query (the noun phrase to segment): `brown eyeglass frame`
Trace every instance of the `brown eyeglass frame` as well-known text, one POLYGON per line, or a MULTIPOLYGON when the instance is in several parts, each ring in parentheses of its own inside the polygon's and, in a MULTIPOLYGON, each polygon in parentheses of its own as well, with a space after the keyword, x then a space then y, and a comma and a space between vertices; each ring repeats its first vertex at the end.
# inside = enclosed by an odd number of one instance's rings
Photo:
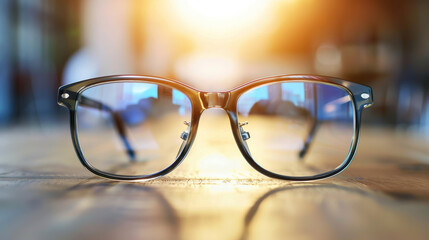
POLYGON ((316 180, 333 176, 343 171, 351 162, 356 152, 359 138, 362 109, 372 106, 373 102, 372 90, 370 87, 336 78, 313 75, 284 75, 261 78, 247 83, 227 92, 207 92, 199 91, 187 85, 174 80, 159 77, 132 75, 117 75, 94 78, 66 85, 59 88, 58 93, 58 104, 69 109, 70 113, 70 127, 73 144, 76 152, 82 164, 90 171, 99 176, 110 179, 128 181, 136 181, 153 179, 167 174, 177 167, 181 163, 188 153, 195 139, 201 114, 205 110, 211 108, 221 108, 225 110, 229 118, 234 138, 240 151, 250 165, 259 172, 269 177, 286 180, 303 181, 316 180), (325 84, 338 87, 343 89, 351 96, 354 114, 354 134, 350 150, 345 160, 335 169, 324 173, 311 176, 299 177, 282 175, 274 173, 263 168, 252 158, 242 133, 240 124, 237 117, 237 104, 238 100, 242 94, 252 89, 265 85, 283 82, 304 82, 325 84), (156 84, 169 87, 178 90, 187 96, 191 102, 192 108, 191 121, 189 127, 189 134, 185 139, 179 152, 174 162, 169 166, 163 170, 153 174, 136 176, 117 175, 99 170, 86 161, 79 144, 77 129, 77 118, 76 109, 80 95, 84 91, 88 88, 103 84, 117 82, 139 82, 156 84))

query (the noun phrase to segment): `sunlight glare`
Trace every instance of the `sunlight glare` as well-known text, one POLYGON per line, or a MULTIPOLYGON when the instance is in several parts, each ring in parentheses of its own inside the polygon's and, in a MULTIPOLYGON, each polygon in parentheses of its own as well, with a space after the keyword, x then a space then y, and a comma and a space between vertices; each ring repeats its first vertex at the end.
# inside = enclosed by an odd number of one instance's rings
POLYGON ((214 1, 208 0, 188 0, 178 1, 172 0, 171 3, 175 13, 177 14, 178 19, 185 27, 189 32, 208 31, 217 34, 225 34, 241 30, 239 31, 247 30, 256 31, 251 27, 256 24, 260 25, 267 21, 270 15, 270 11, 274 1, 244 0, 218 0, 214 1))

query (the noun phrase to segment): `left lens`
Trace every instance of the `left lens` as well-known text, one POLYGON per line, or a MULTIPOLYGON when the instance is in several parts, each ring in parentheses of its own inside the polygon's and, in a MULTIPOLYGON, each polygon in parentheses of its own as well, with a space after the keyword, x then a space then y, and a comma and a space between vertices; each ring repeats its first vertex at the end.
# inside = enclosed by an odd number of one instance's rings
POLYGON ((108 173, 126 176, 137 176, 154 174, 169 167, 180 153, 183 145, 187 143, 188 139, 182 135, 189 132, 190 127, 183 123, 191 121, 191 103, 188 97, 180 91, 167 86, 157 84, 140 82, 136 83, 130 82, 114 82, 91 87, 83 91, 78 98, 76 109, 77 125, 77 135, 82 154, 87 162, 100 171, 108 173))
MULTIPOLYGON (((250 138, 245 140, 252 158, 263 168, 271 172, 282 175, 296 177, 309 177, 329 172, 336 169, 344 162, 348 155, 354 139, 354 107, 351 96, 347 90, 339 86, 317 82, 279 82, 251 89, 240 96, 237 107, 239 123, 248 122, 242 129, 250 133, 250 138)), ((243 135, 243 139, 248 137, 243 135)))

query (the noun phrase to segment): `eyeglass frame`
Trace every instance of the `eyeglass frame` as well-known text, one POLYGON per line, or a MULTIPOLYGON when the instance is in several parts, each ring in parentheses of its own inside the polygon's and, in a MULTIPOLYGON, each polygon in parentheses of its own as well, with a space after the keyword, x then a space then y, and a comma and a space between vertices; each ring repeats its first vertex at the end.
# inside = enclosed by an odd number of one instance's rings
POLYGON ((60 105, 69 109, 70 117, 70 128, 73 145, 80 162, 91 172, 101 177, 121 181, 134 181, 151 180, 166 175, 176 168, 184 159, 189 152, 195 139, 198 128, 198 124, 203 111, 210 108, 220 108, 226 111, 229 118, 234 138, 239 149, 246 161, 256 170, 266 176, 277 179, 297 181, 309 181, 327 178, 339 174, 349 166, 356 153, 361 127, 361 117, 363 109, 369 107, 373 104, 373 96, 371 87, 343 80, 338 78, 315 75, 280 75, 261 78, 251 81, 226 92, 208 92, 200 91, 190 86, 175 80, 160 77, 137 75, 114 75, 94 78, 77 82, 62 86, 58 89, 57 103, 60 105), (336 168, 327 172, 310 176, 290 176, 278 174, 267 170, 258 164, 253 158, 250 153, 240 130, 241 126, 238 121, 237 104, 241 95, 250 90, 265 85, 276 83, 285 83, 288 82, 296 82, 319 83, 338 87, 344 90, 350 95, 353 108, 353 121, 354 131, 350 149, 344 161, 336 168), (166 168, 158 172, 151 174, 135 176, 118 175, 99 170, 86 161, 85 157, 79 144, 77 128, 77 114, 76 109, 80 94, 89 88, 108 83, 126 83, 124 82, 141 83, 150 83, 168 87, 178 90, 187 96, 191 103, 191 119, 189 127, 189 133, 181 149, 174 162, 166 168))

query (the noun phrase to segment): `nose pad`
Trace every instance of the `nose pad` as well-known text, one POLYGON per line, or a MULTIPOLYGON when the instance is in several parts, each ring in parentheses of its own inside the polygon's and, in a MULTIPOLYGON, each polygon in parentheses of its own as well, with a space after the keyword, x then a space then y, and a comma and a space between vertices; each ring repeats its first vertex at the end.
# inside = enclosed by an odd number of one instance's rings
POLYGON ((184 124, 188 126, 188 128, 184 131, 181 133, 180 138, 184 140, 184 141, 188 141, 187 140, 189 136, 190 128, 190 123, 186 121, 184 121, 184 124))
POLYGON ((188 126, 186 130, 181 133, 180 138, 184 140, 183 141, 176 156, 176 158, 178 157, 183 150, 186 145, 187 140, 188 140, 191 127, 191 123, 186 121, 184 121, 184 124, 188 126))
POLYGON ((242 137, 243 140, 245 141, 249 139, 250 137, 250 133, 246 131, 245 132, 242 126, 244 126, 248 124, 248 122, 246 121, 242 123, 239 123, 239 127, 240 133, 242 137))
POLYGON ((244 130, 243 127, 244 126, 248 124, 248 122, 246 121, 242 123, 239 123, 239 128, 240 134, 242 138, 244 141, 244 145, 248 153, 250 154, 250 151, 247 143, 246 140, 250 139, 250 133, 244 130))

